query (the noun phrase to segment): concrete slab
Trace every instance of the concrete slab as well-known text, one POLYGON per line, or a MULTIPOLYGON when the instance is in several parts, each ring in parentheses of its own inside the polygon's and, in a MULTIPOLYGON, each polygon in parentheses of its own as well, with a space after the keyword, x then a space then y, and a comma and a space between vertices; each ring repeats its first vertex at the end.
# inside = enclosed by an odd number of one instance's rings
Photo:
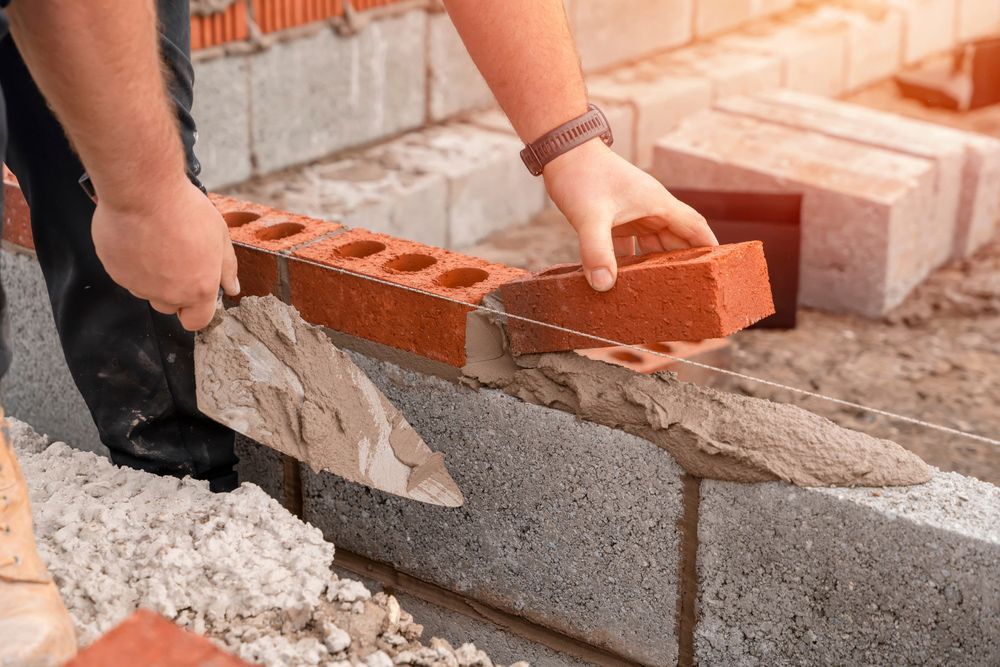
POLYGON ((925 664, 1000 665, 1000 488, 952 473, 937 472, 930 483, 909 488, 879 489, 806 489, 775 483, 748 486, 706 481, 701 486, 698 559, 699 597, 695 644, 698 665, 846 664, 925 664))
POLYGON ((263 173, 316 159, 342 149, 365 144, 421 125, 425 121, 426 92, 425 41, 427 16, 425 12, 409 12, 373 22, 357 35, 343 37, 326 28, 313 35, 276 43, 264 51, 249 57, 251 89, 255 103, 251 111, 253 152, 258 170, 263 173))
POLYGON ((195 89, 193 113, 197 123, 198 137, 195 150, 202 167, 201 179, 208 189, 214 189, 245 180, 252 175, 250 139, 250 116, 251 102, 247 60, 244 55, 230 55, 195 62, 195 89))
POLYGON ((644 440, 492 391, 475 391, 355 355, 357 362, 397 406, 430 446, 446 454, 447 464, 466 497, 466 506, 455 510, 424 507, 327 476, 303 472, 305 517, 341 547, 392 566, 413 576, 644 663, 672 664, 678 655, 675 634, 679 551, 677 523, 681 513, 680 470, 667 453, 644 440))
POLYGON ((37 261, 33 256, 4 248, 0 255, 3 283, 8 300, 9 328, 7 335, 14 355, 11 368, 3 380, 2 403, 7 413, 33 425, 39 432, 49 435, 52 439, 72 443, 77 448, 107 456, 107 448, 101 443, 88 409, 68 370, 58 338, 43 277, 37 261))

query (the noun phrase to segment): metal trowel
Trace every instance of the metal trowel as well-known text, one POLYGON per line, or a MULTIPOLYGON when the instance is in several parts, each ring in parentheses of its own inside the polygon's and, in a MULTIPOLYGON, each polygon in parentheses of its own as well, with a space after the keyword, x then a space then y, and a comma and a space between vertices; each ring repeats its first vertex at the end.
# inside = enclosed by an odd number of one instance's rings
POLYGON ((444 454, 432 451, 401 414, 345 352, 335 347, 320 328, 304 322, 295 309, 272 297, 244 297, 237 308, 219 309, 211 324, 196 335, 195 362, 198 406, 207 416, 258 442, 305 463, 317 471, 325 470, 354 482, 413 500, 450 507, 463 505, 463 496, 444 465, 444 454))

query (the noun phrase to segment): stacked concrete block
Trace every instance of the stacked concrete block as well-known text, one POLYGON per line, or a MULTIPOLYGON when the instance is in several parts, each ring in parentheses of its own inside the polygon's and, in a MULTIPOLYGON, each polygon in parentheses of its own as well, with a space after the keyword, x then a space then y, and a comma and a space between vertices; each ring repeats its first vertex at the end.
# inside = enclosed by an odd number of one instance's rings
POLYGON ((958 0, 958 12, 956 22, 956 40, 960 42, 968 41, 1000 33, 1000 3, 993 0, 958 0))
POLYGON ((1000 488, 952 473, 937 472, 930 483, 913 487, 878 489, 804 489, 776 483, 746 486, 714 481, 702 481, 698 523, 698 619, 695 631, 695 654, 699 665, 852 664, 1000 665, 1000 488))
POLYGON ((426 103, 426 72, 425 49, 427 17, 425 12, 409 12, 395 17, 373 22, 357 35, 342 37, 327 29, 290 41, 279 42, 249 58, 251 90, 254 102, 251 108, 253 157, 258 170, 265 173, 310 160, 420 126, 424 123, 426 103))
POLYGON ((903 17, 901 13, 875 8, 866 11, 847 0, 847 6, 832 5, 820 3, 813 20, 817 23, 826 23, 832 25, 842 25, 846 30, 847 47, 845 67, 845 89, 851 91, 890 77, 901 68, 903 53, 903 17))
POLYGON ((967 257, 995 236, 1000 214, 1000 142, 982 135, 961 131, 868 108, 788 91, 775 91, 754 99, 744 98, 723 101, 717 106, 727 111, 821 133, 903 154, 934 160, 937 165, 937 206, 934 217, 937 222, 926 231, 928 242, 941 244, 941 262, 950 256, 967 257), (954 229, 951 239, 943 235, 947 229, 954 229))
POLYGON ((795 0, 697 0, 695 4, 695 14, 694 33, 696 38, 709 36, 736 28, 748 21, 770 15, 774 13, 792 8, 795 4, 795 0))
POLYGON ((429 121, 439 121, 467 111, 489 107, 494 101, 492 93, 467 52, 453 24, 447 14, 438 13, 430 16, 428 26, 428 44, 427 63, 429 71, 428 91, 429 121))
POLYGON ((801 11, 786 19, 763 21, 748 26, 739 32, 719 38, 719 43, 731 48, 774 55, 780 58, 783 64, 783 86, 791 89, 831 96, 841 94, 846 88, 845 67, 847 55, 847 30, 844 24, 817 19, 813 12, 801 11))
POLYGON ((646 62, 619 70, 612 74, 595 77, 588 82, 589 95, 597 104, 612 103, 631 107, 634 119, 634 133, 633 144, 634 162, 641 167, 648 168, 652 163, 653 146, 657 139, 674 128, 684 117, 710 106, 713 94, 713 85, 708 79, 697 76, 679 75, 669 67, 653 62, 646 62))
POLYGON ((654 59, 655 65, 663 68, 664 72, 686 77, 699 77, 708 80, 712 84, 714 98, 718 99, 733 95, 746 95, 777 88, 782 85, 783 63, 779 57, 772 54, 749 51, 728 47, 711 41, 699 43, 667 53, 654 59))
MULTIPOLYGON (((935 162, 717 111, 707 111, 692 117, 657 144, 654 174, 669 187, 715 189, 732 191, 797 192, 803 193, 800 303, 823 309, 879 316, 891 309, 939 263, 942 252, 940 244, 925 242, 929 231, 928 218, 937 207, 935 162)), ((949 240, 954 228, 946 230, 949 240)))
POLYGON ((452 510, 417 505, 325 475, 303 471, 305 517, 340 547, 392 565, 401 571, 644 664, 672 665, 678 660, 675 632, 677 600, 678 534, 676 525, 681 513, 681 472, 666 452, 644 440, 518 400, 501 393, 469 389, 357 356, 356 360, 433 449, 446 453, 448 466, 467 499, 464 507, 452 510), (385 526, 385 530, 371 531, 371 525, 385 526))
POLYGON ((406 135, 397 140, 372 149, 369 154, 380 163, 409 174, 438 174, 447 181, 447 214, 448 220, 447 247, 460 248, 471 245, 498 230, 530 219, 546 207, 546 196, 542 180, 531 176, 525 168, 518 154, 524 145, 517 138, 464 123, 456 123, 406 135))
POLYGON ((689 42, 692 36, 693 0, 619 0, 613 3, 602 0, 572 0, 568 7, 571 27, 575 37, 584 70, 589 72, 623 64, 689 42))
POLYGON ((903 17, 904 41, 904 62, 908 64, 916 62, 928 56, 948 50, 953 45, 956 35, 957 0, 886 0, 889 7, 903 17))
POLYGON ((213 189, 243 181, 252 176, 250 125, 251 96, 250 92, 247 56, 234 55, 195 62, 195 92, 192 112, 197 124, 199 138, 194 149, 202 167, 201 178, 206 187, 213 189))

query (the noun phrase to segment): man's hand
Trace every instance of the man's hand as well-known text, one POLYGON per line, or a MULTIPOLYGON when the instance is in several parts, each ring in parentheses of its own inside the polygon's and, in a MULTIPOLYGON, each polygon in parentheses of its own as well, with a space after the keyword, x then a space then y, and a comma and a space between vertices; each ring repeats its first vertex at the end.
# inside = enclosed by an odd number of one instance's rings
POLYGON ((588 281, 595 290, 606 291, 612 288, 617 278, 617 256, 632 255, 635 241, 640 253, 654 252, 697 246, 719 245, 703 216, 671 195, 659 182, 612 151, 599 140, 595 139, 555 159, 546 166, 543 173, 549 195, 573 226, 579 237, 581 259, 588 281))
POLYGON ((93 218, 92 233, 97 254, 111 278, 139 298, 148 300, 154 309, 165 314, 177 314, 185 329, 195 331, 207 325, 213 317, 220 285, 229 296, 239 294, 236 259, 225 221, 205 195, 182 176, 168 187, 162 187, 133 203, 120 203, 111 198, 100 198, 93 218))

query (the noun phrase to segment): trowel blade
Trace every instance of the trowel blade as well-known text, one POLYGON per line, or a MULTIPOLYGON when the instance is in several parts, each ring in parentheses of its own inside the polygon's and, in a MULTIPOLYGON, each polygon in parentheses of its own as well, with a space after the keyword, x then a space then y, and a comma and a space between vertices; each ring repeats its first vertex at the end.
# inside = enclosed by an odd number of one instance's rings
POLYGON ((272 297, 244 297, 237 308, 219 310, 213 322, 196 336, 195 361, 198 408, 209 417, 258 442, 304 462, 317 471, 324 470, 369 487, 414 500, 450 507, 463 505, 463 496, 444 465, 444 455, 431 450, 395 407, 345 352, 335 347, 321 329, 304 322, 295 309, 272 297))

